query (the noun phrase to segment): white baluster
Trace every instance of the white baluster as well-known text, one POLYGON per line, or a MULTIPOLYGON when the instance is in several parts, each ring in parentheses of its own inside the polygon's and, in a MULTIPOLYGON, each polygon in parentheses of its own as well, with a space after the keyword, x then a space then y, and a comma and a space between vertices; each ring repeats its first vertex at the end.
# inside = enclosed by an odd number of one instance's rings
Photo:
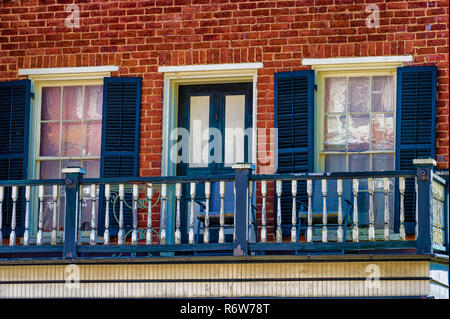
MULTIPOLYGON (((24 241, 24 245, 28 245, 29 243, 29 229, 30 209, 30 200, 31 186, 26 186, 25 189, 25 198, 26 202, 25 217, 24 241)), ((0 206, 0 211, 1 209, 1 204, 0 206)), ((1 242, 1 237, 0 240, 1 242)), ((1 224, 1 220, 0 222, 1 224)))
POLYGON ((10 237, 10 241, 9 245, 11 246, 15 246, 16 240, 16 230, 15 232, 16 226, 16 215, 17 205, 18 187, 13 185, 12 190, 12 202, 13 200, 12 208, 11 227, 10 237))
POLYGON ((43 185, 39 185, 38 189, 39 203, 39 209, 38 224, 37 241, 37 245, 42 245, 42 241, 43 233, 42 229, 43 227, 43 215, 44 195, 44 187, 43 185))
POLYGON ((190 216, 190 223, 188 241, 189 239, 189 244, 194 244, 194 224, 195 210, 194 212, 195 205, 196 185, 195 183, 190 183, 190 195, 191 199, 190 216))
POLYGON ((418 214, 418 188, 417 177, 415 177, 415 213, 415 219, 416 223, 415 230, 415 238, 417 241, 418 235, 418 227, 419 223, 418 214))
POLYGON ((297 222, 297 211, 296 206, 297 186, 297 180, 292 180, 291 182, 292 202, 292 218, 291 237, 291 242, 297 242, 297 230, 296 226, 297 222))
POLYGON ((109 184, 105 184, 105 201, 106 199, 105 208, 105 222, 104 241, 104 245, 109 245, 110 241, 109 224, 109 214, 110 194, 110 186, 109 184))
POLYGON ((146 242, 147 245, 151 245, 152 243, 152 235, 153 237, 152 230, 152 201, 153 191, 152 184, 148 184, 147 189, 148 210, 147 223, 146 242))
POLYGON ((3 216, 3 209, 4 191, 4 187, 2 186, 0 186, 0 246, 4 245, 3 244, 2 226, 3 222, 2 220, 3 216))
POLYGON ((368 237, 369 241, 375 241, 375 236, 374 217, 374 211, 373 207, 374 203, 373 199, 374 187, 374 182, 373 178, 368 178, 368 182, 369 202, 369 230, 368 237))
POLYGON ((138 241, 138 235, 137 231, 138 221, 138 199, 139 195, 138 186, 137 184, 133 184, 133 196, 132 200, 133 206, 133 221, 132 240, 132 245, 136 245, 138 241))
POLYGON ((308 204, 308 212, 307 221, 308 225, 307 228, 307 242, 312 242, 313 240, 312 218, 312 180, 307 180, 307 184, 308 204))
POLYGON ((219 243, 223 243, 225 242, 224 227, 224 206, 225 186, 225 182, 221 181, 220 180, 219 185, 220 205, 220 220, 219 239, 219 243))
POLYGON ((180 203, 181 197, 181 192, 182 184, 180 183, 176 183, 176 223, 175 240, 175 244, 181 244, 181 233, 180 229, 181 219, 180 203))
POLYGON ((121 184, 119 186, 119 224, 118 241, 118 245, 120 245, 124 244, 124 238, 123 219, 123 215, 124 195, 124 186, 125 185, 121 184))
POLYGON ((166 242, 166 220, 167 200, 167 184, 162 184, 161 187, 161 196, 162 200, 161 207, 161 217, 160 226, 161 230, 160 231, 160 244, 165 246, 166 242))
POLYGON ((248 232, 249 240, 251 240, 252 228, 253 225, 251 224, 253 223, 252 216, 252 200, 253 186, 253 182, 249 180, 248 197, 247 205, 248 211, 247 209, 248 215, 248 232))
MULTIPOLYGON (((399 181, 400 202, 400 226, 399 230, 400 236, 400 240, 406 240, 406 235, 405 226, 404 221, 405 223, 404 201, 405 185, 405 178, 400 176, 399 181)), ((386 230, 386 219, 388 223, 389 222, 389 218, 388 217, 387 219, 385 215, 385 228, 386 230)), ((390 240, 388 236, 386 240, 390 240)), ((386 194, 385 196, 385 202, 386 200, 386 194)))
POLYGON ((59 190, 59 186, 57 185, 53 185, 53 190, 52 194, 53 202, 53 213, 52 224, 51 243, 52 245, 56 245, 57 235, 57 217, 58 209, 57 211, 58 206, 59 190))
POLYGON ((93 184, 90 187, 90 191, 92 207, 91 214, 91 224, 90 241, 90 245, 95 245, 96 241, 97 234, 96 233, 96 186, 97 185, 93 184))
POLYGON ((342 242, 346 239, 343 239, 343 221, 342 202, 342 196, 343 188, 342 179, 338 179, 337 182, 338 203, 338 223, 337 236, 338 242, 342 242))
POLYGON ((209 243, 209 215, 210 205, 211 187, 211 183, 209 182, 205 182, 205 207, 206 205, 205 212, 205 223, 204 228, 205 226, 204 233, 204 243, 207 244, 209 243))
POLYGON ((277 203, 277 221, 276 240, 278 242, 282 242, 282 238, 281 219, 281 206, 282 186, 282 182, 281 180, 277 180, 276 183, 277 203))
POLYGON ((327 180, 323 179, 325 180, 321 180, 322 188, 323 205, 323 209, 322 224, 323 222, 322 231, 322 242, 326 243, 327 241, 327 199, 326 201, 327 195, 327 180))
POLYGON ((359 189, 359 183, 358 179, 353 179, 353 194, 354 198, 353 215, 353 219, 352 238, 353 242, 359 242, 359 237, 358 218, 358 212, 357 197, 359 189))
POLYGON ((390 182, 388 178, 384 178, 383 180, 384 188, 384 240, 389 241, 389 214, 389 200, 390 182))
POLYGON ((265 243, 267 240, 266 218, 266 206, 267 186, 267 181, 263 180, 261 183, 262 204, 262 212, 261 231, 261 242, 265 243))

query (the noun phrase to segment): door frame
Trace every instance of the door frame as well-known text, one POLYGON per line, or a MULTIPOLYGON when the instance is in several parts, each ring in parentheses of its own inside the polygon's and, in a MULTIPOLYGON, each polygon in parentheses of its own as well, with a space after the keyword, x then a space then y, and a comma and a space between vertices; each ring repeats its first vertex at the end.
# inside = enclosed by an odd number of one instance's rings
MULTIPOLYGON (((161 167, 161 176, 176 176, 177 168, 176 162, 170 161, 170 151, 176 141, 170 140, 170 132, 177 127, 178 111, 178 85, 231 83, 250 82, 253 84, 252 117, 252 153, 250 157, 251 164, 256 168, 257 133, 256 129, 257 117, 257 75, 258 69, 263 68, 263 63, 238 63, 234 64, 201 65, 189 66, 161 67, 157 70, 163 74, 163 95, 162 134, 161 167)), ((166 224, 167 228, 167 244, 173 244, 175 220, 174 221, 175 201, 173 200, 175 191, 174 187, 168 187, 167 192, 168 198, 167 209, 168 211, 166 224)))

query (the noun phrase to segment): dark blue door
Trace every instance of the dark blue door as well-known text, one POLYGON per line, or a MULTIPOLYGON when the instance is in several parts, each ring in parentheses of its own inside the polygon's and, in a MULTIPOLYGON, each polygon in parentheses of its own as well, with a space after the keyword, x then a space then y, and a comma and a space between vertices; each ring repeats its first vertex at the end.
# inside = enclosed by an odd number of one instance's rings
MULTIPOLYGON (((203 176, 227 174, 233 174, 232 164, 240 162, 250 162, 250 158, 252 114, 252 83, 228 83, 226 84, 189 85, 179 86, 178 126, 185 134, 182 138, 179 134, 179 142, 184 138, 183 146, 178 154, 177 176, 203 176)), ((182 242, 187 242, 187 232, 189 228, 190 195, 189 186, 185 186, 183 190, 182 213, 181 218, 182 242)), ((225 184, 225 214, 234 214, 234 184, 230 182, 225 184)), ((210 210, 212 215, 220 209, 219 191, 219 183, 212 183, 211 188, 210 210)), ((203 182, 196 185, 196 203, 194 209, 198 212, 202 210, 202 203, 205 199, 203 182)), ((214 242, 213 236, 210 242, 214 242)), ((197 217, 194 222, 198 223, 197 217)))

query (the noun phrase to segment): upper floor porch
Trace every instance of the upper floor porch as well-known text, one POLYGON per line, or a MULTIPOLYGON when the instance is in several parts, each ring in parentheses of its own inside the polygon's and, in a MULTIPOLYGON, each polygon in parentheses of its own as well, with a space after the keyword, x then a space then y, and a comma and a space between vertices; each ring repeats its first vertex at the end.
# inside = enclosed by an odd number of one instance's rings
POLYGON ((448 256, 448 182, 433 171, 433 160, 415 160, 416 171, 278 174, 270 175, 253 174, 250 164, 235 164, 233 174, 210 176, 185 177, 83 178, 83 168, 64 168, 65 179, 44 180, 0 181, 0 202, 1 238, 0 257, 2 261, 34 259, 88 259, 168 257, 285 255, 344 254, 407 254, 448 256))

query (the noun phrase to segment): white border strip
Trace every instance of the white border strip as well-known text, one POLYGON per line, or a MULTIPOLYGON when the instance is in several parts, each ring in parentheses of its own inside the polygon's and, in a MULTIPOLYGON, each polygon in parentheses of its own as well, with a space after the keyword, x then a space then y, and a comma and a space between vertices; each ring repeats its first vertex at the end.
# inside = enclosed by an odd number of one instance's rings
POLYGON ((28 69, 19 69, 18 74, 19 76, 30 75, 49 75, 56 74, 79 73, 83 73, 106 72, 111 72, 120 70, 118 66, 96 66, 94 67, 76 67, 54 68, 50 68, 28 69))
POLYGON ((252 69, 256 69, 263 68, 263 63, 236 63, 234 64, 216 64, 196 65, 174 66, 162 66, 158 67, 158 72, 166 73, 167 72, 185 72, 208 71, 218 71, 233 70, 252 69))
POLYGON ((399 62, 410 62, 414 60, 412 54, 407 56, 386 56, 364 57, 355 57, 333 58, 306 58, 302 60, 302 65, 321 65, 342 64, 348 64, 371 63, 376 63, 399 62))

